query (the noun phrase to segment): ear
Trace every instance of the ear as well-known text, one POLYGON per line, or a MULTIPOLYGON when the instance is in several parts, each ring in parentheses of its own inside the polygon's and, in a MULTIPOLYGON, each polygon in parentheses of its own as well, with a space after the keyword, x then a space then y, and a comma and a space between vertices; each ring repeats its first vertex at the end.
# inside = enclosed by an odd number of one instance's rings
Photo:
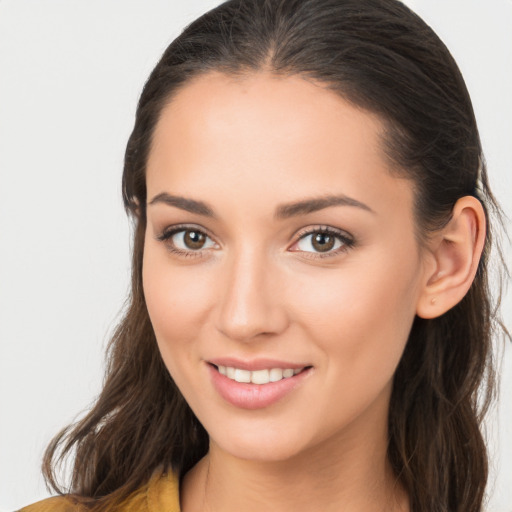
POLYGON ((131 201, 130 208, 131 213, 138 219, 140 219, 140 216, 141 212, 139 200, 134 196, 129 200, 131 201))
POLYGON ((427 253, 428 264, 425 265, 425 273, 424 280, 417 305, 417 315, 426 319, 438 317, 443 314, 461 301, 468 291, 474 279, 485 242, 486 228, 486 222, 485 213, 479 200, 471 196, 466 196, 459 199, 454 206, 451 218, 447 225, 434 235, 428 244, 427 253))

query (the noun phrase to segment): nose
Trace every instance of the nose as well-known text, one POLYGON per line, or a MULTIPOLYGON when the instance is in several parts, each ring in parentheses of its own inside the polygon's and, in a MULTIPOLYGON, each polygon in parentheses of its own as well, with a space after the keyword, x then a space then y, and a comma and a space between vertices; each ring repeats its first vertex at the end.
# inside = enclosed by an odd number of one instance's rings
POLYGON ((248 342, 282 333, 288 327, 288 317, 282 299, 283 284, 279 278, 279 269, 273 265, 258 251, 247 251, 246 253, 233 257, 230 261, 226 261, 226 265, 221 274, 220 295, 218 306, 217 328, 224 336, 237 341, 248 342))

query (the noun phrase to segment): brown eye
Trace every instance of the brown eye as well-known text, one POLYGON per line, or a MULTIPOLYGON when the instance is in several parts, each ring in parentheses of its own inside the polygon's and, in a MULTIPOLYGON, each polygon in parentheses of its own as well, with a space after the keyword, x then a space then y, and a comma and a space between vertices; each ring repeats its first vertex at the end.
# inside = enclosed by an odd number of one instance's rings
POLYGON ((329 234, 325 233, 317 233, 312 236, 311 243, 315 250, 319 252, 325 252, 330 251, 334 247, 335 243, 335 237, 329 234))
POLYGON ((165 242, 170 251, 182 254, 187 253, 191 254, 196 253, 200 253, 204 250, 216 247, 215 242, 205 233, 199 229, 189 228, 177 228, 168 230, 161 235, 157 237, 161 242, 165 242))
POLYGON ((187 248, 194 250, 202 249, 205 244, 207 238, 206 235, 198 231, 190 230, 186 230, 183 237, 183 241, 187 248))
POLYGON ((322 229, 312 230, 302 235, 292 250, 317 255, 333 256, 353 246, 354 242, 353 238, 345 232, 336 230, 332 228, 324 228, 322 229))

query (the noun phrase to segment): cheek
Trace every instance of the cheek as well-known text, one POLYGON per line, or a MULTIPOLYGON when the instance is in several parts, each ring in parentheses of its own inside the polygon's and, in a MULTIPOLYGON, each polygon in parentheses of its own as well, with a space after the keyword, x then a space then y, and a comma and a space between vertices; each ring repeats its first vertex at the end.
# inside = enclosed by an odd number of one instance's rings
POLYGON ((418 262, 411 258, 412 250, 405 259, 396 258, 392 251, 370 252, 363 258, 354 258, 354 262, 334 271, 328 276, 315 280, 314 284, 306 280, 301 283, 301 288, 308 291, 300 296, 300 317, 304 327, 329 359, 333 379, 340 375, 354 377, 351 386, 357 386, 360 380, 375 380, 381 384, 392 376, 406 344, 415 313, 415 305, 418 287, 418 262))
POLYGON ((200 332, 204 327, 206 318, 214 302, 214 289, 212 285, 210 272, 200 270, 197 265, 184 266, 180 268, 175 268, 170 264, 169 257, 161 247, 153 247, 149 241, 144 255, 143 270, 143 288, 148 311, 162 356, 169 369, 169 363, 180 358, 192 356, 194 347, 189 341, 200 337, 200 332))

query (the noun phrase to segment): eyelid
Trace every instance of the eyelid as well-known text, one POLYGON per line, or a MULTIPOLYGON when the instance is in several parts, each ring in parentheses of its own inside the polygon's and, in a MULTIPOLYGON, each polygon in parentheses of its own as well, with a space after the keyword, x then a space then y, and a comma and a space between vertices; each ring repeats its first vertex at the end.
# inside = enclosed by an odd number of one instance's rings
MULTIPOLYGON (((353 236, 344 230, 325 225, 318 225, 316 226, 310 226, 302 229, 296 234, 296 238, 291 247, 295 246, 306 237, 316 233, 323 233, 331 235, 339 239, 343 244, 335 250, 325 252, 307 251, 288 248, 292 252, 300 252, 304 257, 314 259, 320 258, 333 257, 345 252, 356 244, 353 236)), ((202 233, 217 245, 215 238, 211 235, 207 229, 195 224, 178 224, 164 228, 161 233, 155 236, 157 240, 166 244, 169 251, 180 256, 193 257, 204 257, 206 252, 211 251, 211 247, 203 249, 191 250, 180 249, 170 242, 170 239, 176 234, 183 231, 197 231, 202 233)))
POLYGON ((176 224, 165 227, 162 231, 154 237, 158 240, 163 241, 169 238, 173 235, 181 231, 187 231, 187 230, 200 232, 204 234, 217 243, 211 233, 205 228, 199 225, 195 224, 176 224))
POLYGON ((347 231, 327 225, 312 225, 314 226, 309 226, 300 230, 297 234, 298 239, 302 238, 307 235, 314 233, 321 232, 332 234, 348 240, 353 240, 354 237, 349 233, 347 231))
POLYGON ((181 257, 190 257, 199 258, 204 257, 206 252, 212 249, 211 247, 195 250, 191 249, 187 250, 181 249, 177 247, 171 242, 171 238, 176 234, 185 231, 195 231, 203 234, 217 245, 218 244, 213 236, 209 232, 209 231, 201 226, 192 224, 177 224, 164 228, 161 232, 155 236, 156 240, 165 244, 169 252, 181 257))
POLYGON ((305 251, 294 249, 296 250, 291 249, 292 252, 300 252, 305 257, 313 259, 332 257, 337 256, 347 251, 355 245, 355 239, 351 234, 344 230, 325 225, 318 225, 316 226, 310 226, 301 230, 297 234, 297 238, 293 243, 292 247, 298 244, 302 240, 308 236, 317 233, 323 233, 331 235, 341 240, 342 245, 335 250, 325 252, 305 251))

